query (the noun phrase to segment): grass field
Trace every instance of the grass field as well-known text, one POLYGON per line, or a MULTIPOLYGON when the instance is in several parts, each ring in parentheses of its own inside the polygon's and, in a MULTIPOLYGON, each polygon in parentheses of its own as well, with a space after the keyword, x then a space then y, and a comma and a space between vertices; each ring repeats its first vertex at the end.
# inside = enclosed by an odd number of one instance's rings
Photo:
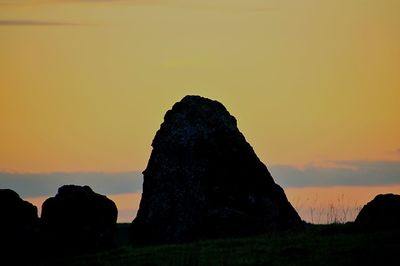
POLYGON ((292 232, 272 233, 249 237, 199 241, 185 244, 151 246, 141 247, 131 247, 126 239, 127 225, 121 224, 119 228, 116 240, 119 246, 109 251, 89 255, 48 259, 43 262, 44 265, 100 266, 151 265, 235 265, 370 265, 400 265, 400 231, 386 231, 369 233, 354 231, 351 224, 311 225, 301 232, 292 232))

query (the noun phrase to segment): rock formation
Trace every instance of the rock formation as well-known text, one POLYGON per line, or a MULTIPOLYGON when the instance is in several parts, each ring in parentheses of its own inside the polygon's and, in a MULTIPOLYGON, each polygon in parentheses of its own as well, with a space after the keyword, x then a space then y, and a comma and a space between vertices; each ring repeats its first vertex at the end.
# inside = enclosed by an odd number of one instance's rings
POLYGON ((262 163, 237 127, 236 120, 221 103, 198 96, 186 96, 165 114, 164 121, 151 144, 153 148, 144 176, 143 191, 139 211, 131 226, 131 239, 133 243, 154 243, 177 242, 208 237, 217 237, 256 233, 297 227, 302 225, 302 221, 287 199, 282 188, 275 183, 266 166, 262 163))
POLYGON ((81 251, 93 250, 99 248, 107 246, 111 244, 116 224, 118 211, 113 201, 102 195, 96 193, 88 186, 65 185, 59 188, 56 196, 48 199, 43 203, 41 219, 46 243, 68 249, 75 249, 81 251))
POLYGON ((8 189, 0 189, 0 210, 1 214, 0 223, 0 229, 2 233, 1 235, 10 234, 14 235, 22 233, 23 234, 28 233, 34 231, 38 223, 38 219, 37 208, 29 202, 22 200, 16 192, 12 190, 8 189))
POLYGON ((400 230, 400 195, 390 194, 381 194, 376 196, 373 200, 368 203, 362 208, 355 221, 355 225, 359 228, 366 229, 374 229, 381 230, 399 228, 400 230))
POLYGON ((24 263, 29 260, 32 266, 33 255, 35 254, 38 237, 38 219, 37 208, 30 203, 21 199, 17 193, 9 189, 0 189, 0 254, 0 265, 28 265, 24 263))

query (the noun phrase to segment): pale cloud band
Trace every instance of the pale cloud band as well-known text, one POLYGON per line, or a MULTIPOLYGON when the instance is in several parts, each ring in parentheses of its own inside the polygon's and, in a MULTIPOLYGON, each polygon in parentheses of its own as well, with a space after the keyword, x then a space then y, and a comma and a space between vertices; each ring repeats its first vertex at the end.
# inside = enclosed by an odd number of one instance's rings
MULTIPOLYGON (((285 188, 292 187, 307 187, 318 186, 322 187, 339 186, 367 186, 396 185, 400 185, 400 161, 337 161, 335 166, 328 167, 324 166, 308 165, 303 170, 289 165, 280 165, 270 166, 269 168, 276 182, 285 188)), ((140 193, 142 189, 143 178, 141 172, 105 173, 90 172, 74 173, 22 173, 0 172, 0 188, 10 188, 16 191, 23 197, 32 197, 48 195, 54 195, 59 187, 66 184, 90 185, 96 192, 104 194, 140 193)))
POLYGON ((270 168, 272 174, 278 183, 285 187, 332 186, 366 186, 389 185, 395 185, 400 184, 400 161, 337 161, 329 163, 334 166, 327 167, 312 165, 307 166, 302 169, 286 165, 278 165, 270 168))
POLYGON ((125 193, 140 192, 142 188, 142 183, 143 179, 141 173, 137 172, 111 173, 90 172, 58 173, 20 173, 0 172, 0 188, 9 188, 14 190, 22 197, 35 197, 40 196, 55 195, 59 187, 66 184, 89 185, 95 192, 103 194, 118 194, 125 193))

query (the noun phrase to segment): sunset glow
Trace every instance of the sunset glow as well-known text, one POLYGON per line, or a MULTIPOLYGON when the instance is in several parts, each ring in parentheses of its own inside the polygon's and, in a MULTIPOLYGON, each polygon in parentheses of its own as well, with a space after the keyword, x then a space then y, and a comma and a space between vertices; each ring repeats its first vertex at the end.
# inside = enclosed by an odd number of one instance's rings
MULTIPOLYGON (((312 165, 324 169, 340 166, 347 161, 362 165, 366 162, 378 167, 388 161, 400 164, 400 1, 350 0, 345 1, 287 0, 203 0, 160 0, 82 1, 51 0, 41 1, 17 0, 0 0, 0 171, 5 173, 110 172, 144 171, 151 151, 151 142, 163 119, 165 112, 187 94, 201 95, 222 102, 237 120, 239 128, 260 158, 268 167, 280 165, 302 169, 312 165)), ((392 184, 334 186, 330 183, 324 186, 287 187, 286 192, 294 207, 298 198, 305 205, 302 217, 310 222, 308 214, 314 195, 318 195, 318 204, 327 206, 343 194, 354 204, 364 204, 378 193, 400 192, 400 173, 393 171, 389 175, 392 184)), ((140 198, 140 192, 109 195, 121 208, 119 221, 128 222, 134 217, 140 198)), ((39 206, 47 196, 26 197, 39 206)), ((275 176, 276 182, 280 183, 280 176, 275 176)))
POLYGON ((198 94, 222 101, 238 120, 239 126, 262 159, 269 164, 300 164, 328 160, 399 160, 400 119, 398 113, 400 94, 400 17, 400 1, 226 1, 1 1, 0 56, 0 119, 2 126, 0 134, 0 169, 27 172, 102 170, 107 171, 142 170, 149 156, 151 140, 166 111, 186 94, 198 94), (54 23, 54 25, 37 25, 29 21, 54 23))

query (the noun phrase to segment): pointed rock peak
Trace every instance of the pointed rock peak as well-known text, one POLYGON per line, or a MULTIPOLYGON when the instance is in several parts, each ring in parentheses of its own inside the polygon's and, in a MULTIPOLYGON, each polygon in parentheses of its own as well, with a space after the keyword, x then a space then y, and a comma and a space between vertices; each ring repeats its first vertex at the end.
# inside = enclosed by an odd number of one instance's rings
POLYGON ((132 224, 131 236, 134 243, 149 242, 175 242, 211 236, 219 236, 252 233, 289 228, 302 224, 299 216, 287 200, 283 190, 274 181, 267 168, 259 159, 250 145, 237 127, 236 120, 221 103, 198 96, 186 96, 166 113, 164 120, 153 141, 153 150, 144 174, 143 192, 139 210, 136 218, 132 224))
POLYGON ((153 143, 153 147, 158 145, 158 139, 164 139, 170 143, 168 144, 183 146, 195 144, 195 141, 202 139, 206 139, 217 132, 227 132, 237 130, 237 126, 236 119, 232 116, 229 113, 221 103, 199 96, 186 96, 179 102, 174 105, 172 109, 167 112, 164 118, 164 122, 156 136, 153 143))

